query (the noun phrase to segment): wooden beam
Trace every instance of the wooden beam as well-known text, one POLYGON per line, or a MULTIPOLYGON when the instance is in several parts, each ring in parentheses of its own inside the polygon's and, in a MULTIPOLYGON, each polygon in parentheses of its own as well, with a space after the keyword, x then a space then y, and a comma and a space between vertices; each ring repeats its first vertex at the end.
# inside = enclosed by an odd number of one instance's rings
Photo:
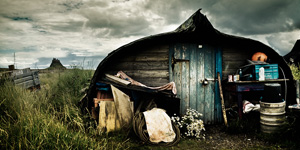
POLYGON ((223 93, 222 88, 220 74, 219 72, 217 73, 218 79, 219 87, 221 102, 223 115, 225 126, 228 127, 227 119, 225 106, 224 101, 223 93))

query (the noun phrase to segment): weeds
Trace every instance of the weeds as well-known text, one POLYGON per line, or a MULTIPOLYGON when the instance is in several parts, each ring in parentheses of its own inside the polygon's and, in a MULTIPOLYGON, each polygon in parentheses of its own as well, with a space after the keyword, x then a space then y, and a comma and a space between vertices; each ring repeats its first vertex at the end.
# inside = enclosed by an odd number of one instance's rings
POLYGON ((92 77, 93 71, 89 71, 76 69, 71 69, 59 74, 44 74, 40 75, 42 89, 38 91, 32 92, 13 85, 11 82, 5 82, 0 88, 0 148, 3 149, 105 149, 109 147, 123 149, 122 140, 124 139, 117 139, 114 145, 109 145, 107 137, 100 136, 94 129, 93 121, 91 119, 89 125, 86 125, 90 118, 81 114, 79 109, 76 105, 82 95, 80 91, 85 85, 88 79, 92 77))
POLYGON ((294 78, 294 80, 300 80, 300 65, 298 68, 298 66, 294 64, 291 64, 289 65, 292 72, 292 74, 294 78))

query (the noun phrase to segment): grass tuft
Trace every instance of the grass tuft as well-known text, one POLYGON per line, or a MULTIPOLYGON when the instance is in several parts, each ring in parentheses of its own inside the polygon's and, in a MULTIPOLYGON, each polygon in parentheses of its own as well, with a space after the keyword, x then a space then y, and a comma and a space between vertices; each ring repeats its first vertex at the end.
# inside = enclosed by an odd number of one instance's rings
POLYGON ((9 82, 4 82, 0 89, 0 145, 1 149, 104 149, 111 148, 124 149, 122 142, 127 140, 124 138, 119 138, 110 144, 108 137, 99 134, 95 129, 95 122, 91 121, 89 116, 84 116, 76 105, 82 96, 83 94, 79 91, 85 87, 89 80, 93 76, 93 71, 76 69, 71 70, 67 70, 61 73, 56 73, 40 74, 40 79, 42 86, 41 90, 32 92, 28 90, 15 86, 9 82))

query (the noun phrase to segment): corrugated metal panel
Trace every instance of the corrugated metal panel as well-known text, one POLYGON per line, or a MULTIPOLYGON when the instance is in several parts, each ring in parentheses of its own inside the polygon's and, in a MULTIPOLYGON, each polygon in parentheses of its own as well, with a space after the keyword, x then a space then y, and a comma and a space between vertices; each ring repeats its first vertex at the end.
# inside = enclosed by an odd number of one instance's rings
POLYGON ((222 117, 219 113, 221 109, 219 101, 219 97, 216 92, 217 83, 215 79, 216 77, 216 72, 221 72, 222 68, 222 61, 218 58, 222 56, 219 51, 219 50, 207 45, 200 46, 200 47, 196 44, 177 44, 170 47, 170 55, 169 59, 170 69, 170 80, 175 82, 177 87, 178 95, 177 95, 181 100, 180 113, 184 114, 188 108, 195 109, 199 112, 203 114, 203 121, 208 124, 211 124, 215 122, 219 122, 222 117), (208 84, 203 84, 203 82, 206 78, 208 80, 208 84))

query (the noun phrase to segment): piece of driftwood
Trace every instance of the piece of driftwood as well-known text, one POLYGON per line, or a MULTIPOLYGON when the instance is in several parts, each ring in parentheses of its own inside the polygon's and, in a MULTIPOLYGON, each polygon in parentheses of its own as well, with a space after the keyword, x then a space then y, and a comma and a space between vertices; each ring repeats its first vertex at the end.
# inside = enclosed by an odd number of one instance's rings
POLYGON ((114 82, 125 85, 129 85, 131 82, 128 81, 117 77, 112 75, 106 74, 105 74, 107 79, 114 82))
POLYGON ((225 107, 223 94, 221 82, 220 74, 218 71, 217 76, 218 76, 219 90, 220 94, 222 109, 223 115, 225 126, 228 127, 227 119, 225 107))

